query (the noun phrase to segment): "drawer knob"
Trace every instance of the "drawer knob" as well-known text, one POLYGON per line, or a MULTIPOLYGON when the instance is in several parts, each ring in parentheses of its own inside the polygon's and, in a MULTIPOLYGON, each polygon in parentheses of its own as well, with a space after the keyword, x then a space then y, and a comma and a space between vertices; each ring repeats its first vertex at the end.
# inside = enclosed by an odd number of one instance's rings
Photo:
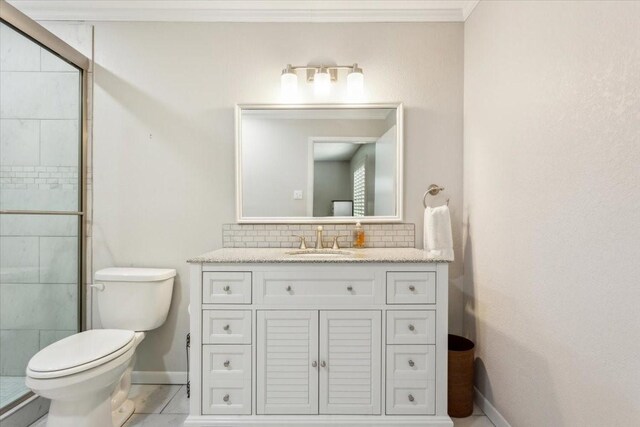
POLYGON ((312 367, 316 368, 318 365, 317 361, 313 361, 312 363, 312 367))
POLYGON ((409 324, 408 328, 410 331, 414 331, 415 330, 415 326, 413 324, 409 324))
POLYGON ((325 368, 327 365, 325 361, 322 361, 320 365, 321 367, 325 368))
POLYGON ((350 284, 348 287, 347 285, 347 289, 349 292, 353 291, 353 288, 350 284))
POLYGON ((415 291, 415 287, 414 285, 410 285, 409 288, 410 291, 413 292, 415 291))
POLYGON ((229 331, 230 330, 230 326, 231 325, 227 324, 222 328, 226 331, 229 331))
POLYGON ((227 360, 223 363, 224 367, 228 368, 230 366, 230 362, 231 361, 227 360))
POLYGON ((286 291, 290 292, 292 291, 292 287, 290 284, 288 287, 287 285, 286 291))
POLYGON ((229 293, 230 289, 230 286, 229 285, 225 285, 223 288, 223 291, 227 293, 229 293))
POLYGON ((410 367, 414 367, 415 365, 414 361, 413 360, 409 360, 408 363, 410 367))
POLYGON ((412 402, 415 400, 413 395, 411 394, 408 395, 408 399, 411 403, 412 402))
POLYGON ((223 398, 224 403, 225 402, 229 402, 230 398, 229 394, 225 394, 223 398))

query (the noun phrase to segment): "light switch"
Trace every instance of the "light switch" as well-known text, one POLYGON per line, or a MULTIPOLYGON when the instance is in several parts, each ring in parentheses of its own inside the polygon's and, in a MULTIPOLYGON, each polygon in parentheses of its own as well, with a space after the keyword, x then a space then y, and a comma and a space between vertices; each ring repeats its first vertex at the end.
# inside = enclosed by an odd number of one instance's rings
POLYGON ((294 190, 293 195, 293 199, 296 200, 302 200, 303 198, 303 191, 301 190, 294 190))

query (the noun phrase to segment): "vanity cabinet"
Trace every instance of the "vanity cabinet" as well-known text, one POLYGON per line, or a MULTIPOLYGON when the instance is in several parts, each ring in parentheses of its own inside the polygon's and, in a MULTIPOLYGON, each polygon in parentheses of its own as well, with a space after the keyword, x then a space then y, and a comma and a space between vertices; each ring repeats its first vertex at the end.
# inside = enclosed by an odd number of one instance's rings
POLYGON ((257 353, 263 356, 257 358, 257 414, 318 414, 318 319, 317 312, 292 310, 290 311, 258 311, 257 353))
POLYGON ((381 389, 381 311, 338 311, 324 310, 296 311, 274 311, 258 310, 257 355, 264 355, 257 360, 257 414, 379 414, 381 389))
POLYGON ((239 425, 338 426, 412 425, 453 426, 447 414, 447 264, 435 262, 228 262, 218 262, 213 257, 211 262, 198 262, 191 265, 191 334, 190 413, 185 426, 239 425))

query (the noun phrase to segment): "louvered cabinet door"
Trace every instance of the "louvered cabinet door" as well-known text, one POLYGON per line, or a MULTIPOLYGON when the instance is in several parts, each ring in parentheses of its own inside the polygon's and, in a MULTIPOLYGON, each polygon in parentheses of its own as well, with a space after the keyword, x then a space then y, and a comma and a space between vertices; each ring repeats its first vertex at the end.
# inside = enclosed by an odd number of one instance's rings
POLYGON ((318 310, 296 311, 257 311, 257 414, 318 414, 318 310))
POLYGON ((381 388, 381 311, 320 311, 320 414, 380 414, 381 388))

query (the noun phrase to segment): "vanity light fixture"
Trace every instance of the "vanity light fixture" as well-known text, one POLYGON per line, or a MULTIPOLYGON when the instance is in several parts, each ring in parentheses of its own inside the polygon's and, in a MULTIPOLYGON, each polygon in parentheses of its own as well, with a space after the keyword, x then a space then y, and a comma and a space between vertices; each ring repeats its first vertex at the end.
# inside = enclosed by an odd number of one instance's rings
POLYGON ((315 95, 320 96, 326 96, 330 93, 331 79, 329 72, 326 67, 321 67, 315 71, 313 81, 314 91, 315 95))
POLYGON ((281 89, 284 96, 291 96, 295 94, 297 90, 298 84, 297 72, 300 70, 305 70, 307 75, 307 83, 313 83, 314 89, 314 93, 318 96, 325 96, 329 94, 331 83, 338 80, 338 71, 344 70, 348 72, 347 77, 347 91, 350 96, 362 96, 364 89, 364 79, 363 70, 356 64, 349 66, 327 66, 321 65, 293 66, 289 63, 283 70, 281 76, 281 89))
POLYGON ((364 89, 364 78, 362 69, 357 66, 355 63, 354 65, 347 75, 347 86, 348 92, 350 96, 362 96, 364 89))
POLYGON ((298 82, 297 75, 291 65, 287 65, 287 67, 282 71, 281 78, 281 89, 284 96, 290 96, 294 95, 297 91, 297 86, 298 82))

